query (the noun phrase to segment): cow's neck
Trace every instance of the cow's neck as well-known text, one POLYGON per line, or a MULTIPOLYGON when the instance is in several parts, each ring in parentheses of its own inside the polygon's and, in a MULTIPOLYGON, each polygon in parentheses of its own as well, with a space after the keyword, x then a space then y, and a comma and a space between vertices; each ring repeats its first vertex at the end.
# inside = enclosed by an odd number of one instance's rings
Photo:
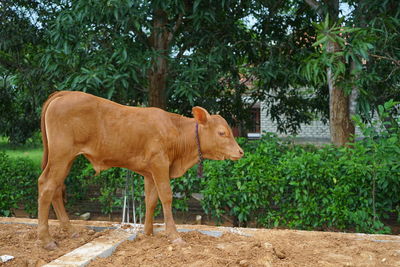
POLYGON ((177 141, 174 145, 172 158, 174 158, 172 165, 170 167, 170 174, 171 178, 181 177, 185 172, 196 164, 199 160, 198 147, 196 141, 196 136, 195 132, 196 126, 195 120, 191 118, 187 118, 182 116, 176 124, 177 129, 180 133, 177 141))

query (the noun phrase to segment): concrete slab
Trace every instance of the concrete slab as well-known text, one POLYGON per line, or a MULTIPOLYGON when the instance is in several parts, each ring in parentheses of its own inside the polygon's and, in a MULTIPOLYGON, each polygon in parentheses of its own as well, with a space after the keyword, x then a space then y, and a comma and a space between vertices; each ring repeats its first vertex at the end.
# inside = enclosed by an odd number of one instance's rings
POLYGON ((76 249, 43 266, 46 267, 77 267, 86 266, 91 261, 99 257, 106 257, 110 256, 119 245, 123 242, 127 240, 132 240, 136 237, 136 233, 130 233, 120 230, 115 230, 110 232, 108 235, 102 236, 76 249))
MULTIPOLYGON (((115 224, 119 222, 101 221, 90 221, 74 220, 70 220, 70 221, 72 225, 85 226, 106 227, 113 227, 114 223, 115 224)), ((38 220, 36 219, 25 218, 5 217, 0 217, 0 223, 6 224, 9 223, 16 224, 14 223, 19 223, 31 225, 37 225, 38 220)), ((59 225, 59 221, 54 219, 49 219, 48 223, 50 224, 48 225, 59 225)))
POLYGON ((180 232, 189 232, 196 231, 201 233, 207 235, 219 238, 220 237, 223 235, 223 232, 221 231, 202 230, 183 229, 177 229, 179 233, 180 232))

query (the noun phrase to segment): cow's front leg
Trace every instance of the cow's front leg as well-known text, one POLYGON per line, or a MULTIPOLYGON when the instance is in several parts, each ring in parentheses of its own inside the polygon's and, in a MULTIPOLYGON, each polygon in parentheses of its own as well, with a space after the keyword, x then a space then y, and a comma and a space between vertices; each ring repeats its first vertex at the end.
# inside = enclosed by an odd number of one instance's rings
POLYGON ((158 196, 157 189, 154 182, 153 177, 150 175, 144 177, 145 191, 145 195, 146 213, 145 218, 144 231, 146 235, 152 235, 153 233, 153 221, 154 211, 156 207, 158 199, 158 196))
POLYGON ((153 176, 159 197, 162 203, 164 217, 164 221, 166 226, 166 232, 170 239, 175 243, 179 243, 183 242, 176 228, 172 213, 172 192, 171 188, 168 168, 165 168, 164 171, 159 171, 153 172, 153 176))

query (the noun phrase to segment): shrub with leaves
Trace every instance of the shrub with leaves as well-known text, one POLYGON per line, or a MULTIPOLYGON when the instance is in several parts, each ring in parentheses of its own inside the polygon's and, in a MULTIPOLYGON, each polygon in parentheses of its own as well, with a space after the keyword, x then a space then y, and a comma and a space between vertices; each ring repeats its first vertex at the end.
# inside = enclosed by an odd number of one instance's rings
POLYGON ((22 205, 27 213, 33 216, 37 214, 37 180, 40 172, 32 160, 24 158, 18 158, 14 159, 9 157, 4 153, 0 151, 0 215, 5 216, 9 216, 13 215, 14 210, 18 208, 22 205))
MULTIPOLYGON (((212 215, 219 224, 225 215, 232 216, 238 225, 245 225, 250 219, 265 227, 286 227, 300 229, 327 229, 354 230, 360 232, 387 233, 391 230, 383 223, 391 213, 398 213, 400 205, 400 163, 399 120, 388 122, 376 121, 369 125, 363 123, 358 116, 355 120, 363 132, 364 138, 346 147, 327 146, 320 148, 282 143, 272 135, 267 135, 260 140, 242 144, 246 156, 237 162, 227 161, 211 161, 206 163, 206 179, 202 181, 204 199, 202 204, 206 212, 212 215)), ((379 107, 379 117, 383 118, 388 117, 388 113, 397 103, 391 101, 379 107)))
POLYGON ((202 205, 206 212, 216 218, 220 223, 224 214, 233 216, 235 225, 245 225, 250 219, 257 219, 261 213, 271 209, 277 196, 272 193, 276 190, 278 179, 276 169, 268 167, 275 165, 281 155, 286 148, 286 145, 282 145, 277 137, 273 135, 266 135, 259 141, 249 141, 239 140, 240 145, 244 148, 246 155, 244 158, 236 162, 230 161, 207 161, 205 167, 206 178, 202 181, 204 200, 203 198, 202 205), (251 153, 252 149, 255 152, 251 153))
POLYGON ((195 193, 200 192, 201 184, 201 178, 197 178, 196 166, 187 171, 185 175, 179 178, 173 179, 171 181, 171 186, 174 196, 173 200, 172 209, 177 211, 188 212, 189 208, 188 202, 194 192, 195 193))

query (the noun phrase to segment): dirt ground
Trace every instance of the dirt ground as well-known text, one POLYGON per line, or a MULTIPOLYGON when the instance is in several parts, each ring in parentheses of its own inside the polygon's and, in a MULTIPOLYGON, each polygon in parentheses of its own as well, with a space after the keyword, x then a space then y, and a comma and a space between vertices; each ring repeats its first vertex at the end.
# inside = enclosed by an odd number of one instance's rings
MULTIPOLYGON (((365 235, 285 230, 242 230, 233 232, 227 231, 219 238, 206 235, 197 232, 181 233, 186 245, 171 244, 163 232, 150 237, 141 235, 135 240, 126 242, 119 246, 112 256, 108 258, 95 260, 89 266, 93 267, 114 266, 242 266, 400 266, 400 237, 396 236, 370 235, 365 235)), ((207 229, 215 231, 221 229, 207 226, 207 229)), ((200 227, 191 227, 195 229, 200 227)))
MULTIPOLYGON (((225 233, 220 237, 214 237, 195 231, 180 234, 187 244, 182 245, 172 244, 163 231, 158 232, 153 236, 148 237, 140 234, 135 240, 125 242, 119 246, 111 257, 95 260, 89 266, 95 267, 112 266, 263 266, 400 266, 400 236, 351 234, 323 232, 265 229, 252 229, 204 226, 200 225, 178 225, 183 229, 221 231, 225 233)), ((15 256, 15 259, 0 266, 39 266, 54 259, 102 234, 84 228, 80 228, 81 237, 77 239, 66 238, 66 234, 51 224, 51 232, 59 244, 60 249, 54 252, 49 252, 42 249, 36 244, 36 226, 16 224, 0 224, 0 255, 6 254, 15 256)), ((108 224, 97 222, 80 222, 80 225, 99 225, 104 226, 108 224)))
POLYGON ((79 237, 74 239, 69 239, 68 234, 60 229, 60 228, 53 225, 50 226, 50 233, 59 245, 59 249, 55 251, 48 251, 42 248, 37 241, 37 227, 35 226, 20 224, 0 224, 0 255, 10 255, 15 257, 14 259, 0 264, 1 267, 15 266, 22 267, 34 267, 43 265, 88 242, 104 234, 105 233, 97 233, 93 230, 83 227, 76 227, 79 232, 79 237))

